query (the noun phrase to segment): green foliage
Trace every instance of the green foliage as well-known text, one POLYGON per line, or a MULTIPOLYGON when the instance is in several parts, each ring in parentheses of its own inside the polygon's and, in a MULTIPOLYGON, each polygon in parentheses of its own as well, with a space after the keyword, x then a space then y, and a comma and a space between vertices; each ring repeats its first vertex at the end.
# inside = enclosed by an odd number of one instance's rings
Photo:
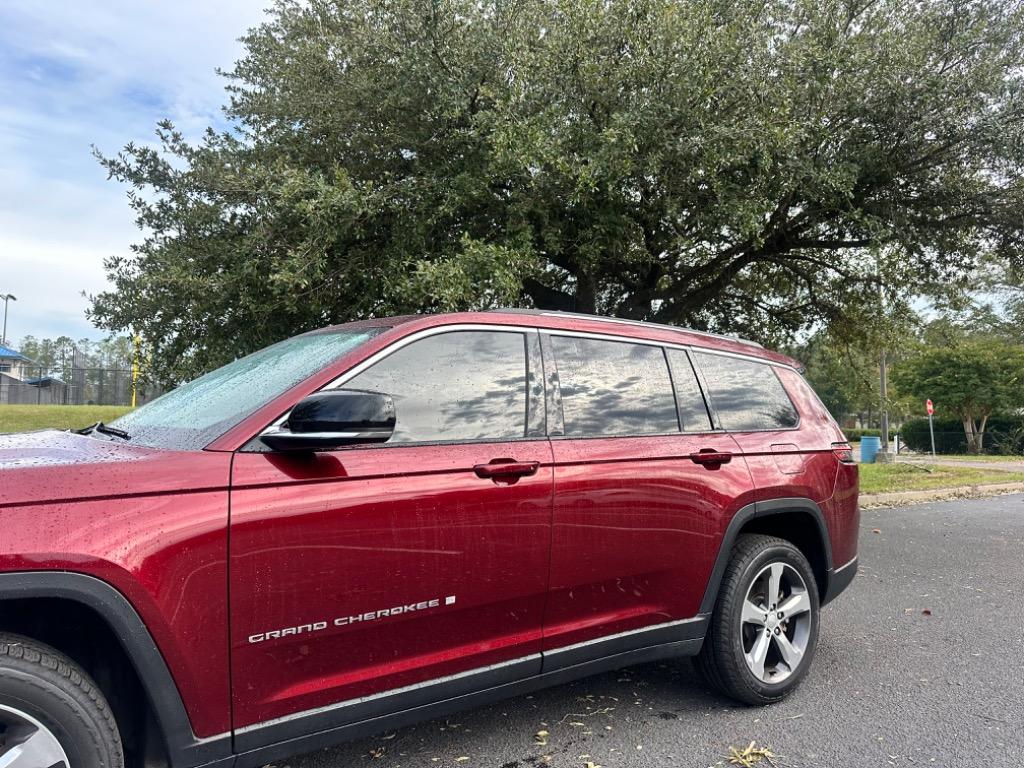
POLYGON ((133 351, 132 341, 128 336, 112 337, 98 341, 86 339, 73 340, 69 337, 63 336, 53 339, 46 338, 40 339, 30 335, 20 341, 19 351, 39 366, 43 375, 53 375, 70 382, 71 369, 76 365, 92 368, 131 370, 133 351))
POLYGON ((339 321, 400 312, 491 307, 510 303, 597 312, 743 334, 774 344, 822 322, 852 337, 878 304, 878 279, 888 287, 888 311, 899 312, 916 292, 940 293, 965 283, 981 256, 1007 263, 1024 262, 1023 122, 1019 119, 1024 59, 1024 7, 1014 0, 936 0, 926 3, 790 0, 596 2, 592 0, 277 0, 268 22, 244 36, 246 53, 229 74, 228 130, 189 144, 168 121, 158 127, 159 148, 129 144, 117 156, 99 156, 111 177, 125 183, 145 237, 131 252, 106 262, 115 289, 94 297, 90 317, 102 327, 142 333, 160 378, 177 380, 296 332, 339 321))
MULTIPOLYGON (((994 416, 989 419, 982 440, 982 449, 988 452, 1006 454, 1022 454, 1024 450, 1018 442, 1019 435, 1024 429, 1024 418, 1009 416, 994 416)), ((967 454, 969 449, 965 431, 959 419, 934 419, 936 453, 941 454, 967 454)), ((900 438, 907 447, 920 453, 931 453, 931 443, 927 418, 917 418, 905 422, 900 428, 900 438)))
POLYGON ((921 400, 932 399, 939 417, 954 415, 963 426, 968 452, 981 452, 987 422, 992 414, 1012 412, 1024 406, 1024 348, 996 340, 973 340, 946 347, 926 347, 918 354, 905 360, 893 372, 893 380, 902 391, 921 400))
POLYGON ((863 429, 852 428, 843 430, 845 435, 850 442, 859 442, 864 436, 870 436, 879 437, 881 433, 881 429, 863 429))
MULTIPOLYGON (((837 329, 824 330, 813 335, 801 346, 791 349, 790 353, 805 364, 807 379, 837 421, 843 423, 852 418, 859 418, 864 423, 873 423, 881 410, 880 379, 880 352, 885 348, 890 365, 908 352, 914 341, 916 319, 907 314, 882 313, 880 306, 875 314, 863 320, 860 337, 851 340, 837 329)), ((887 407, 893 422, 899 422, 914 406, 889 383, 887 407)))

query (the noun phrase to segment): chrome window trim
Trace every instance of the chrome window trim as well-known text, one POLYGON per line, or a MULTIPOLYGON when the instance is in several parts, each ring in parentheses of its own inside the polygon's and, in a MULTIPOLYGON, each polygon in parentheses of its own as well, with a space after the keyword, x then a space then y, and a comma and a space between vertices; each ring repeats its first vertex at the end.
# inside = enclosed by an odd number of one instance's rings
POLYGON ((688 351, 690 350, 745 360, 773 367, 784 367, 799 373, 794 366, 754 355, 750 355, 726 350, 721 350, 692 343, 688 344, 609 334, 604 334, 596 332, 546 328, 541 327, 536 329, 545 334, 556 336, 584 337, 619 342, 640 344, 688 351))
MULTIPOLYGON (((340 388, 348 381, 397 351, 419 340, 444 333, 474 331, 517 333, 523 335, 538 331, 535 327, 501 324, 486 324, 474 323, 437 326, 421 330, 397 340, 351 368, 326 384, 317 391, 326 391, 340 388)), ((257 438, 284 424, 292 409, 288 409, 267 427, 258 433, 257 438)), ((519 439, 544 439, 539 437, 529 438, 486 438, 470 441, 429 441, 435 443, 447 444, 459 442, 502 442, 519 439)), ((424 441, 399 444, 404 446, 421 445, 424 441)), ((525 347, 524 355, 528 354, 525 347)))
MULTIPOLYGON (((784 367, 800 374, 794 366, 753 355, 749 355, 692 344, 686 344, 655 340, 631 336, 564 329, 540 327, 533 325, 494 323, 457 323, 422 329, 397 340, 324 385, 318 392, 341 388, 346 382, 400 349, 419 340, 444 333, 471 331, 502 332, 526 334, 532 332, 544 335, 589 338, 622 343, 630 343, 726 356, 774 367, 784 367)), ((288 409, 256 435, 253 439, 277 430, 287 419, 291 409, 288 409)), ((793 431, 799 429, 799 425, 793 428, 780 430, 746 430, 746 432, 793 431)), ((425 444, 419 441, 399 444, 406 447, 425 444)), ((456 444, 468 441, 441 441, 441 444, 456 444)), ((707 434, 703 432, 686 432, 678 434, 707 434)), ((608 437, 636 437, 629 435, 616 435, 608 437)), ((623 324, 635 325, 634 321, 624 321, 623 324)), ((716 428, 710 432, 728 431, 716 428)), ((558 317, 560 313, 553 313, 549 316, 558 317)), ((496 442, 492 438, 483 442, 496 442)), ((559 435, 547 435, 553 438, 559 435)), ((648 324, 639 323, 641 327, 648 324)))

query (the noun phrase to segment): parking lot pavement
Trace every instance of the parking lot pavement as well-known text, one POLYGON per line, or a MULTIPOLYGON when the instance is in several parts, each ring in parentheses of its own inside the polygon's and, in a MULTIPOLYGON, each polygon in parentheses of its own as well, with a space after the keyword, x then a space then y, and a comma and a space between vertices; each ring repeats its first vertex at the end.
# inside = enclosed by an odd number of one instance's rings
POLYGON ((768 708, 742 708, 708 691, 686 661, 653 664, 600 676, 315 753, 279 763, 297 768, 432 766, 514 768, 599 765, 605 768, 727 765, 724 753, 753 741, 772 748, 777 766, 828 768, 897 765, 987 767, 1024 765, 1024 495, 864 511, 862 520, 860 572, 848 591, 823 611, 821 640, 810 676, 789 700, 768 708))

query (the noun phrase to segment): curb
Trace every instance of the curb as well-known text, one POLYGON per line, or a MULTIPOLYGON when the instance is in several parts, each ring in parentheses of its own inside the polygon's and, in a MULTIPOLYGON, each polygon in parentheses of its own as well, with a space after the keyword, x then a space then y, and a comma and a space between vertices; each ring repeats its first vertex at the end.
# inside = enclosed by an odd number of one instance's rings
POLYGON ((1010 483, 1002 483, 962 486, 940 489, 933 489, 860 495, 859 504, 861 508, 872 508, 900 506, 955 499, 982 498, 1024 492, 1024 482, 1014 482, 1010 483))

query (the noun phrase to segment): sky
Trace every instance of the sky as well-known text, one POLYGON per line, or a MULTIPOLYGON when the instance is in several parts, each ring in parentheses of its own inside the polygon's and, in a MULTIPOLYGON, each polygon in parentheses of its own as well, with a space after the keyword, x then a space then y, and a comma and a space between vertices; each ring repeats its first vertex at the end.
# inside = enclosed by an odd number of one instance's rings
POLYGON ((109 156, 129 142, 154 145, 156 121, 169 117, 188 137, 198 137, 207 126, 223 127, 224 81, 214 70, 229 69, 242 52, 238 37, 261 21, 267 0, 2 0, 0 7, 0 294, 13 294, 18 300, 9 304, 7 338, 16 343, 26 335, 100 339, 108 334, 92 326, 84 315, 89 302, 81 293, 94 294, 107 288, 103 258, 124 253, 141 238, 121 184, 111 180, 90 152, 93 145, 109 156))

